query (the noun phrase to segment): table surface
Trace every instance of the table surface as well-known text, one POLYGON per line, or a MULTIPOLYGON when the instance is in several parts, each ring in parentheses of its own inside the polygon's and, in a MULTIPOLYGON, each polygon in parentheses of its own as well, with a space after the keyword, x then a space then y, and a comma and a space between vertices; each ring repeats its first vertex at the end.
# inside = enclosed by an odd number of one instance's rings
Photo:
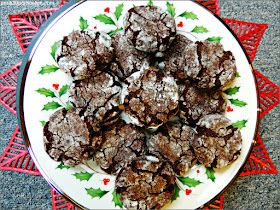
MULTIPOLYGON (((256 23, 267 23, 268 27, 264 34, 257 51, 253 64, 256 69, 278 86, 280 86, 280 14, 280 0, 267 0, 263 1, 257 0, 220 0, 219 2, 221 17, 256 23)), ((10 171, 0 171, 1 176, 0 180, 1 184, 0 186, 1 194, 0 200, 1 204, 0 209, 52 209, 51 191, 49 186, 43 177, 10 171)), ((280 209, 279 192, 279 173, 277 174, 259 174, 240 177, 235 182, 225 193, 223 206, 226 210, 235 208, 246 209, 250 208, 257 209, 280 209)), ((1 66, 0 75, 12 66, 22 60, 23 55, 9 22, 8 15, 41 9, 58 7, 60 0, 35 0, 37 1, 0 0, 1 30, 1 66)), ((270 157, 276 168, 279 172, 280 165, 279 122, 280 117, 279 106, 277 106, 261 119, 259 133, 270 157)), ((0 143, 0 155, 2 155, 17 125, 17 121, 16 116, 9 112, 2 104, 0 107, 1 112, 0 143)))

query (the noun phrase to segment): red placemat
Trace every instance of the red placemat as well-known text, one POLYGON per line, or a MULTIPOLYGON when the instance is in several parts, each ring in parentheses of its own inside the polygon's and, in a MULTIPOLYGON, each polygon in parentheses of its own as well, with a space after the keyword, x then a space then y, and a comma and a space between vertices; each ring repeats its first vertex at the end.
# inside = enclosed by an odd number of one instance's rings
MULTIPOLYGON (((62 6, 68 2, 63 0, 60 4, 59 8, 46 9, 18 14, 9 15, 9 19, 12 27, 20 46, 24 54, 33 37, 43 23, 56 11, 62 6)), ((19 130, 19 126, 17 126, 7 147, 0 159, 1 165, 1 170, 9 170, 27 173, 34 175, 41 175, 29 155, 27 151, 19 130)), ((267 27, 267 24, 260 24, 252 23, 229 19, 223 19, 235 33, 243 45, 252 62, 254 58, 260 41, 263 34, 267 27)), ((258 134, 254 147, 249 159, 242 172, 241 176, 252 174, 265 173, 269 173, 274 174, 278 173, 269 157, 265 147, 259 134, 258 134)), ((16 99, 16 88, 19 69, 21 62, 19 62, 3 73, 0 77, 1 90, 0 91, 0 103, 14 114, 16 115, 16 107, 15 103, 16 99)), ((261 117, 268 113, 272 108, 279 104, 279 88, 259 72, 255 70, 260 93, 261 109, 261 117)), ((68 202, 52 189, 52 195, 53 209, 75 209, 74 205, 68 202)), ((220 15, 220 13, 218 1, 209 1, 197 0, 203 5, 211 10, 218 15, 220 15)), ((205 208, 207 209, 212 208, 218 209, 222 209, 223 199, 222 195, 205 208)))

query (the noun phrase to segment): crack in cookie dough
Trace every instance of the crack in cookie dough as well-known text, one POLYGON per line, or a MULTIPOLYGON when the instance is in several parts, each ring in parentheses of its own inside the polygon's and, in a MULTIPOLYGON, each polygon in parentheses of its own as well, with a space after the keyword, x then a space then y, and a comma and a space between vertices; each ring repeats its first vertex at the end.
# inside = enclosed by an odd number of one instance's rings
POLYGON ((187 173, 188 170, 195 164, 196 160, 195 156, 190 145, 190 141, 192 141, 195 135, 196 135, 192 128, 186 125, 181 125, 178 123, 173 123, 171 124, 166 124, 158 129, 157 131, 151 134, 149 141, 149 152, 163 159, 168 162, 172 167, 174 171, 178 176, 182 176, 187 173))
POLYGON ((100 121, 108 120, 114 116, 119 112, 120 99, 121 85, 119 82, 118 78, 111 73, 107 72, 103 72, 100 74, 95 76, 88 79, 75 81, 70 85, 69 90, 69 100, 73 107, 75 107, 77 112, 81 112, 85 116, 94 116, 100 121))
POLYGON ((76 80, 84 79, 99 74, 101 70, 107 67, 107 66, 111 61, 113 57, 113 48, 111 45, 111 38, 107 34, 100 32, 96 32, 88 30, 76 30, 71 33, 67 36, 64 36, 62 40, 58 44, 56 52, 55 57, 60 69, 71 76, 76 80))
POLYGON ((64 107, 63 109, 57 111, 50 117, 49 121, 45 124, 43 132, 44 132, 44 148, 51 158, 57 161, 63 161, 65 165, 73 166, 78 164, 84 160, 88 160, 92 158, 93 154, 97 150, 101 143, 102 139, 99 124, 95 118, 89 117, 79 116, 73 108, 67 111, 64 107))
POLYGON ((237 159, 240 153, 242 144, 241 132, 238 128, 234 128, 231 121, 224 116, 220 114, 211 114, 203 116, 198 122, 196 129, 198 133, 197 137, 192 140, 191 144, 194 150, 196 156, 199 161, 207 167, 211 166, 217 168, 221 168, 226 166, 230 164, 237 159))
POLYGON ((176 26, 174 18, 168 12, 163 10, 159 7, 155 6, 138 6, 130 9, 124 18, 124 31, 128 41, 137 49, 145 52, 149 52, 154 53, 160 51, 164 51, 167 49, 174 39, 176 34, 176 26))
POLYGON ((131 124, 126 124, 126 122, 120 119, 116 119, 112 121, 107 123, 102 126, 103 140, 101 147, 96 151, 95 159, 100 167, 105 171, 110 174, 117 174, 119 170, 123 167, 133 159, 137 157, 141 156, 145 154, 147 150, 145 135, 135 126, 131 124))
POLYGON ((117 176, 115 183, 117 193, 120 194, 120 199, 125 207, 129 209, 158 209, 170 202, 171 198, 175 191, 175 188, 174 188, 176 177, 172 169, 168 163, 164 161, 161 161, 155 157, 147 156, 143 156, 135 159, 129 164, 124 169, 123 167, 117 176))

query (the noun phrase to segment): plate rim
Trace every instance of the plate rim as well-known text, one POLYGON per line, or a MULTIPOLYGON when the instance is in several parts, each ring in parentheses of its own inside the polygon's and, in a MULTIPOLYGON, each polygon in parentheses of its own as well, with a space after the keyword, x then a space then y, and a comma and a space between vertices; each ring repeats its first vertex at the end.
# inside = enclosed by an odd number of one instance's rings
MULTIPOLYGON (((53 180, 49 178, 41 166, 36 157, 31 147, 26 128, 24 118, 24 110, 23 106, 24 96, 24 90, 26 81, 26 77, 34 54, 36 51, 36 44, 38 40, 40 41, 37 46, 39 45, 42 40, 44 36, 41 38, 43 34, 50 25, 55 23, 54 20, 61 16, 62 17, 74 8, 88 0, 72 0, 57 11, 42 25, 34 36, 25 54, 21 65, 19 69, 20 71, 18 76, 16 92, 16 105, 17 117, 21 133, 28 151, 37 168, 43 177, 51 187, 52 187, 64 198, 68 201, 73 204, 77 207, 83 209, 88 209, 77 202, 70 197, 61 189, 57 185, 53 180)), ((208 205, 213 201, 220 196, 234 183, 241 173, 249 158, 253 149, 255 143, 259 128, 260 122, 260 94, 258 86, 257 81, 255 70, 251 61, 246 51, 241 42, 237 36, 232 30, 225 22, 222 18, 212 11, 205 6, 194 0, 190 0, 200 6, 210 13, 225 26, 228 30, 233 36, 238 43, 246 57, 247 60, 250 66, 252 75, 254 79, 255 86, 257 99, 257 115, 254 136, 252 140, 251 145, 246 157, 239 170, 227 185, 220 192, 207 202, 200 206, 199 208, 202 208, 208 205)))

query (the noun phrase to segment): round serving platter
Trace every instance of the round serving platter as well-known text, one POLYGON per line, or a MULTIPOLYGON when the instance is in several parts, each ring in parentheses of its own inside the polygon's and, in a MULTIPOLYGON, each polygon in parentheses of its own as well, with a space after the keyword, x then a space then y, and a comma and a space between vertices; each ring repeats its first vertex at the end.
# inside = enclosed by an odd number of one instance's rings
POLYGON ((234 163, 222 169, 207 168, 202 165, 195 164, 184 178, 179 178, 176 187, 172 202, 164 207, 170 209, 189 209, 198 208, 208 203, 230 186, 239 175, 251 152, 258 127, 259 119, 259 99, 256 81, 252 66, 240 42, 227 25, 217 16, 196 2, 190 1, 176 1, 172 2, 160 1, 112 1, 108 2, 100 1, 71 1, 55 13, 40 29, 33 39, 25 55, 20 71, 17 90, 17 108, 18 118, 23 136, 30 154, 37 167, 48 183, 66 198, 80 208, 97 209, 110 209, 123 207, 114 189, 114 183, 115 177, 104 173, 96 164, 94 160, 90 160, 85 164, 81 164, 74 167, 68 167, 51 159, 45 151, 43 141, 43 125, 55 111, 63 107, 69 107, 67 88, 72 81, 71 77, 60 71, 54 57, 57 42, 74 30, 86 29, 103 31, 111 35, 122 28, 123 15, 133 6, 153 4, 166 10, 174 16, 177 27, 177 32, 185 35, 194 40, 206 40, 220 42, 226 51, 230 50, 235 57, 238 75, 231 87, 224 91, 228 101, 226 116, 233 122, 234 126, 240 128, 243 140, 242 148, 240 156, 234 163))

